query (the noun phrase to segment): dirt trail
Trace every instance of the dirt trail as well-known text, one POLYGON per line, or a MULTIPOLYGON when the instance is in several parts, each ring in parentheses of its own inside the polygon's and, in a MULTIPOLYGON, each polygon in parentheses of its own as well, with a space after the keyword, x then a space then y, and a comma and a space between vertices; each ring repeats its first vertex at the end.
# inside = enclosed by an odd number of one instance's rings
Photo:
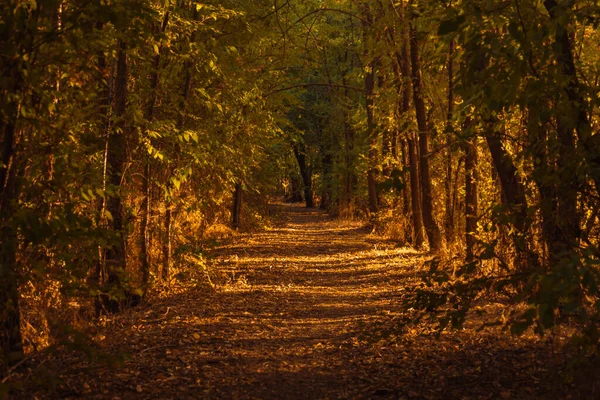
POLYGON ((44 397, 123 399, 215 398, 230 399, 290 399, 419 398, 428 399, 499 398, 546 398, 553 393, 540 382, 551 378, 548 366, 552 355, 541 342, 509 339, 467 331, 445 335, 439 340, 413 332, 381 337, 392 325, 393 317, 401 313, 398 299, 408 282, 412 282, 423 255, 374 238, 359 225, 332 221, 324 212, 279 204, 275 210, 282 220, 275 228, 241 238, 215 249, 211 270, 216 289, 210 291, 200 287, 156 300, 145 309, 137 310, 125 318, 116 317, 100 332, 103 351, 129 354, 129 358, 117 369, 67 357, 53 361, 52 370, 63 372, 54 393, 45 392, 44 397))

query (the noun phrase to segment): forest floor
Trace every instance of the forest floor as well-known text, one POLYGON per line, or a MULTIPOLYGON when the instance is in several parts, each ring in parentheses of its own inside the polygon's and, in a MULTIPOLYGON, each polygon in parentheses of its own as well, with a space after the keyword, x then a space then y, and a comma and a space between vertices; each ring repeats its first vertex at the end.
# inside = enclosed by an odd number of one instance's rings
MULTIPOLYGON (((421 329, 400 329, 395 321, 403 313, 399 299, 407 286, 414 284, 426 255, 373 235, 361 224, 334 220, 321 211, 293 205, 274 205, 277 222, 273 228, 223 241, 213 247, 208 271, 214 286, 192 284, 150 299, 149 304, 103 320, 94 334, 95 343, 103 354, 126 355, 118 366, 90 360, 76 352, 56 352, 31 364, 20 377, 25 383, 18 397, 31 398, 157 399, 505 399, 600 398, 599 371, 572 369, 571 356, 557 338, 514 337, 496 330, 477 332, 474 325, 436 337, 421 329)), ((487 307, 497 309, 500 305, 489 303, 487 307)))

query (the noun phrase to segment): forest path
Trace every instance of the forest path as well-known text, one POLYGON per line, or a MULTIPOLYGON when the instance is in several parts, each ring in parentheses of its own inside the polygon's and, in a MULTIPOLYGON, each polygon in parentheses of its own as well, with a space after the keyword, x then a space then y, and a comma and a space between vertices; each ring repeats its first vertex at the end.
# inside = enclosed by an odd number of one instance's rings
POLYGON ((552 361, 551 349, 540 341, 480 333, 472 329, 442 335, 440 339, 412 330, 402 332, 395 330, 394 318, 402 313, 398 299, 407 285, 415 282, 417 266, 424 260, 422 254, 372 236, 361 225, 332 220, 322 211, 281 204, 274 207, 279 222, 274 228, 238 238, 215 247, 209 271, 215 286, 211 291, 201 285, 153 300, 149 306, 108 320, 98 333, 103 351, 115 354, 127 353, 128 357, 121 367, 117 368, 66 357, 52 363, 52 371, 60 371, 61 382, 49 397, 107 399, 214 399, 353 399, 357 398, 420 399, 557 398, 552 385, 559 381, 549 366, 552 361))
MULTIPOLYGON (((137 358, 132 364, 146 364, 144 375, 154 376, 153 383, 143 386, 139 397, 160 398, 176 397, 306 399, 371 397, 374 381, 378 381, 378 369, 391 368, 385 364, 377 365, 382 356, 370 337, 373 328, 399 312, 397 293, 406 273, 414 274, 414 267, 421 257, 414 250, 402 248, 371 238, 361 224, 332 220, 325 212, 296 205, 271 205, 277 221, 275 228, 239 238, 230 244, 217 247, 212 254, 211 276, 217 290, 210 294, 191 291, 184 295, 189 299, 183 305, 180 297, 171 299, 162 309, 170 308, 160 331, 155 324, 147 327, 142 324, 138 332, 147 337, 142 341, 134 339, 136 345, 149 346, 153 343, 161 343, 157 349, 141 348, 130 352, 137 358), (364 364, 375 368, 363 368, 364 364)), ((389 389, 385 382, 379 389, 389 389)))

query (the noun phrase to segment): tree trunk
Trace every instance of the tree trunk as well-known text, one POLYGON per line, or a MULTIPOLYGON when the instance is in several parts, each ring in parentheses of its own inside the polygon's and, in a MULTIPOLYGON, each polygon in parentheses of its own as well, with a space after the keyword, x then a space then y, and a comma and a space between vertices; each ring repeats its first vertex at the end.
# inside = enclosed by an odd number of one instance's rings
POLYGON ((307 208, 313 208, 314 204, 312 188, 312 172, 310 167, 307 163, 306 156, 306 150, 304 144, 293 144, 293 150, 299 166, 300 171, 304 186, 304 193, 306 205, 307 208))
MULTIPOLYGON (((571 40, 569 36, 569 25, 570 17, 560 13, 567 10, 568 5, 563 8, 554 0, 544 0, 544 5, 555 25, 555 39, 552 48, 555 54, 556 61, 566 79, 564 89, 569 100, 567 112, 561 113, 558 118, 565 131, 569 131, 574 128, 591 164, 590 175, 596 186, 596 191, 600 194, 600 135, 594 134, 587 111, 588 105, 583 95, 585 91, 580 86, 574 59, 571 40)), ((576 238, 578 235, 579 228, 567 227, 576 238)), ((565 136, 561 135, 564 141, 569 139, 565 136)))
POLYGON ((290 178, 290 192, 288 198, 285 200, 291 203, 297 203, 302 201, 302 196, 300 188, 300 182, 296 174, 293 174, 290 178))
MULTIPOLYGON (((365 74, 364 78, 365 94, 365 104, 367 119, 367 129, 366 134, 369 148, 368 153, 368 160, 367 181, 369 210, 372 214, 378 211, 377 179, 378 171, 378 160, 377 137, 377 132, 374 119, 374 102, 375 80, 375 71, 377 63, 369 54, 366 49, 363 56, 368 60, 365 65, 365 74)), ((373 23, 374 19, 367 3, 361 5, 365 19, 362 24, 363 26, 363 39, 364 43, 368 43, 368 29, 373 23)))
POLYGON ((499 178, 502 190, 502 197, 503 201, 507 207, 517 233, 512 235, 515 248, 517 252, 516 267, 521 270, 538 266, 539 262, 537 256, 529 247, 526 240, 529 232, 530 222, 527 211, 528 207, 527 200, 525 194, 525 187, 520 179, 516 168, 511 157, 503 146, 498 132, 494 130, 493 123, 497 121, 487 121, 485 122, 490 130, 485 136, 492 157, 492 161, 499 178))
POLYGON ((321 195, 321 201, 319 207, 320 209, 327 210, 330 208, 332 196, 332 189, 331 176, 333 168, 333 156, 326 150, 322 150, 327 153, 323 156, 322 165, 323 163, 323 191, 321 195))
POLYGON ((0 5, 3 26, 0 32, 0 47, 2 54, 0 58, 0 195, 0 378, 5 377, 10 367, 17 363, 24 357, 22 345, 19 302, 20 298, 17 253, 19 245, 19 237, 14 218, 19 209, 19 193, 18 182, 23 174, 17 164, 22 155, 18 153, 17 144, 20 133, 18 123, 23 99, 27 97, 25 93, 25 73, 28 69, 28 64, 33 57, 33 42, 38 29, 37 25, 41 8, 41 4, 15 6, 14 2, 5 2, 0 5))
POLYGON ((474 248, 476 241, 475 235, 477 232, 478 210, 478 174, 477 170, 478 154, 475 140, 471 140, 465 144, 465 231, 466 253, 466 259, 468 263, 474 260, 474 248))
POLYGON ((127 47, 125 41, 119 40, 117 55, 117 66, 115 82, 115 102, 114 109, 115 123, 108 138, 107 158, 108 170, 108 181, 115 193, 107 200, 107 210, 112 217, 110 227, 116 235, 116 242, 109 246, 106 252, 107 284, 107 289, 112 292, 121 290, 121 277, 126 267, 126 241, 124 221, 125 213, 123 202, 123 195, 121 191, 125 170, 126 160, 126 132, 128 125, 125 118, 127 98, 128 69, 127 60, 127 47))
POLYGON ((344 157, 345 162, 344 197, 345 199, 344 206, 348 208, 351 206, 354 195, 355 189, 357 185, 358 179, 354 170, 354 132, 352 126, 345 120, 344 125, 345 152, 344 157))
MULTIPOLYGON (((409 186, 406 184, 402 191, 403 195, 403 215, 407 218, 409 217, 411 204, 409 194, 409 186)), ((407 144, 405 140, 402 140, 400 146, 401 150, 401 154, 402 170, 405 171, 409 169, 407 154, 407 144)))
MULTIPOLYGON (((163 264, 161 277, 165 282, 169 282, 172 244, 171 245, 172 236, 171 231, 173 223, 172 222, 173 215, 172 214, 172 194, 171 179, 174 173, 174 169, 170 165, 168 173, 168 191, 165 202, 165 217, 163 223, 165 234, 162 248, 163 254, 163 264)), ((184 64, 184 69, 185 73, 183 87, 182 95, 179 106, 179 114, 176 127, 180 132, 184 129, 186 118, 185 118, 188 100, 192 89, 192 73, 193 61, 188 59, 184 64)), ((194 6, 192 19, 195 20, 198 18, 198 9, 194 6)), ((191 35, 190 42, 194 42, 197 33, 195 30, 191 35)), ((179 154, 179 149, 176 145, 176 153, 179 154)))
POLYGON ((590 174, 596 185, 596 191, 600 194, 600 175, 598 171, 600 167, 600 139, 598 135, 592 135, 592 128, 587 113, 587 103, 582 94, 583 92, 578 80, 567 22, 568 18, 560 14, 561 10, 555 0, 545 0, 544 4, 552 20, 556 22, 555 42, 553 48, 557 62, 563 75, 567 78, 565 89, 569 101, 559 100, 560 104, 557 108, 558 158, 557 163, 558 185, 556 189, 557 199, 556 237, 548 240, 555 242, 550 245, 552 256, 556 258, 567 256, 570 251, 577 247, 581 236, 581 224, 580 217, 577 207, 577 194, 580 183, 577 161, 580 157, 576 153, 574 132, 577 132, 579 140, 588 154, 586 158, 592 163, 590 174))
POLYGON ((161 278, 163 282, 169 282, 170 275, 171 255, 171 240, 172 218, 172 205, 170 200, 167 200, 165 207, 164 229, 163 250, 163 267, 161 273, 161 278))
POLYGON ((6 187, 2 194, 3 198, 0 221, 4 225, 0 231, 2 235, 2 241, 0 249, 0 369, 0 377, 4 377, 9 367, 23 358, 22 341, 20 323, 19 293, 16 254, 18 243, 17 233, 11 221, 6 219, 15 211, 11 205, 15 200, 11 198, 15 194, 10 192, 14 189, 14 184, 9 182, 10 187, 6 187))
MULTIPOLYGON (((573 131, 569 131, 559 121, 557 125, 558 143, 549 141, 546 126, 539 124, 532 137, 532 147, 535 152, 534 172, 533 176, 540 194, 540 206, 542 217, 542 233, 548 252, 550 264, 554 265, 559 262, 561 258, 568 257, 571 251, 578 245, 579 231, 579 215, 577 207, 577 177, 573 175, 575 166, 570 163, 575 160, 573 131)), ((534 121, 530 121, 530 127, 534 121)))
POLYGON ((447 114, 446 131, 446 166, 445 197, 445 210, 444 229, 447 243, 452 243, 454 240, 454 216, 455 212, 454 205, 454 196, 452 183, 453 171, 453 157, 451 145, 452 123, 454 103, 454 93, 453 58, 454 43, 452 39, 449 44, 448 59, 448 91, 447 106, 448 110, 447 114))
POLYGON ((528 227, 527 208, 528 207, 525 195, 525 188, 520 179, 511 157, 503 146, 498 132, 493 131, 486 134, 486 140, 491 154, 494 167, 500 180, 504 200, 509 209, 514 216, 515 224, 520 233, 525 233, 528 227))
POLYGON ((238 230, 240 226, 240 219, 242 203, 243 195, 242 185, 240 183, 236 183, 233 195, 232 209, 231 216, 232 214, 231 223, 233 230, 238 230))
MULTIPOLYGON (((419 174, 418 157, 418 152, 413 133, 407 131, 408 124, 404 123, 406 141, 403 147, 403 164, 409 166, 410 187, 413 235, 413 243, 417 248, 421 248, 425 242, 423 227, 420 178, 419 174), (406 161, 406 154, 408 154, 408 164, 406 161)), ((410 64, 409 47, 409 39, 407 33, 403 32, 402 48, 396 52, 396 60, 398 68, 397 77, 399 86, 398 90, 401 94, 400 113, 406 120, 411 112, 410 102, 411 88, 410 80, 412 79, 410 64)), ((405 209, 409 203, 407 194, 405 196, 405 209)), ((390 39, 394 40, 393 35, 390 39)))
POLYGON ((367 71, 365 74, 365 102, 367 117, 367 134, 369 146, 368 155, 368 162, 367 181, 368 189, 369 211, 373 213, 377 212, 378 208, 377 179, 378 165, 377 134, 374 119, 374 99, 375 77, 374 62, 369 62, 366 67, 367 71))
POLYGON ((554 244, 556 250, 555 255, 559 257, 564 257, 574 249, 578 247, 581 236, 581 227, 580 214, 577 205, 578 190, 580 181, 577 168, 578 158, 575 149, 575 138, 572 130, 564 124, 559 118, 557 131, 559 136, 559 151, 557 164, 558 180, 558 196, 557 219, 560 235, 554 244))
POLYGON ((141 206, 142 218, 140 228, 140 243, 139 241, 140 250, 139 259, 141 265, 143 290, 145 294, 150 280, 150 267, 148 245, 149 247, 148 229, 151 211, 151 205, 150 201, 151 197, 151 166, 149 161, 146 156, 142 192, 143 197, 141 206))
MULTIPOLYGON (((102 182, 102 189, 104 196, 101 197, 98 204, 98 217, 96 222, 98 226, 105 226, 106 220, 107 195, 108 155, 108 142, 112 125, 111 124, 113 96, 113 83, 114 75, 112 69, 109 73, 107 65, 106 58, 103 51, 99 51, 97 55, 97 70, 99 73, 97 80, 98 94, 99 92, 98 110, 99 110, 97 123, 99 128, 99 136, 103 139, 102 182)), ((106 268, 105 260, 107 250, 98 245, 98 259, 90 273, 89 279, 90 287, 100 288, 103 273, 106 268)), ((99 33, 103 28, 103 22, 97 22, 95 28, 99 33)))
MULTIPOLYGON (((2 71, 2 80, 7 83, 0 86, 3 107, 0 111, 0 132, 2 132, 2 157, 0 165, 0 230, 2 239, 0 243, 0 377, 5 376, 8 368, 23 357, 22 341, 20 325, 19 292, 16 254, 18 246, 18 240, 16 228, 12 219, 16 211, 16 204, 18 200, 15 167, 16 150, 15 149, 17 116, 20 108, 19 103, 9 97, 21 92, 22 78, 19 67, 16 62, 11 61, 6 63, 2 71)), ((6 42, 3 37, 0 43, 6 42)))
MULTIPOLYGON (((142 157, 145 163, 144 170, 143 186, 142 190, 143 196, 141 208, 142 210, 142 217, 140 229, 140 252, 139 256, 142 270, 142 279, 144 292, 147 290, 150 277, 150 267, 148 246, 149 246, 148 230, 151 211, 151 164, 147 152, 142 147, 142 157)), ((154 121, 155 105, 158 97, 159 75, 162 48, 159 48, 158 53, 154 56, 150 78, 150 87, 149 100, 145 110, 146 123, 149 125, 154 121)), ((167 27, 169 20, 170 12, 167 10, 164 15, 160 30, 163 34, 167 27)), ((148 140, 146 128, 143 134, 143 140, 148 140)))
MULTIPOLYGON (((397 156, 397 150, 393 143, 398 131, 385 128, 382 133, 381 161, 382 165, 382 175, 385 179, 389 178, 392 172, 392 168, 397 160, 395 157, 397 156)), ((377 78, 379 92, 382 92, 384 89, 386 78, 383 74, 380 58, 376 64, 378 73, 377 78)), ((378 199, 378 205, 380 202, 378 197, 378 199)))
POLYGON ((411 136, 408 140, 408 150, 410 169, 411 197, 413 226, 414 230, 414 244, 417 248, 421 248, 425 242, 421 204, 421 192, 418 162, 418 155, 415 138, 411 136))
POLYGON ((431 251, 438 254, 443 248, 443 244, 440 230, 434 218, 432 188, 429 165, 429 129, 426 119, 426 113, 422 90, 422 85, 418 43, 414 29, 411 23, 410 32, 410 55, 412 67, 413 93, 413 102, 414 102, 419 132, 419 168, 421 188, 422 209, 423 221, 428 238, 431 251))

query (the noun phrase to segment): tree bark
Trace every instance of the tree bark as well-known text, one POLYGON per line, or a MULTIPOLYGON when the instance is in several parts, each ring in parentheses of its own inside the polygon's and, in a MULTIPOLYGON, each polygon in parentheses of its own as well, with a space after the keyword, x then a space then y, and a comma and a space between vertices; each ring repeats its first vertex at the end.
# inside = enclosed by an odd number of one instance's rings
MULTIPOLYGON (((403 214, 407 219, 410 215, 411 201, 410 201, 408 185, 405 185, 402 191, 403 195, 403 214)), ((402 170, 405 171, 409 169, 408 159, 407 154, 407 144, 405 140, 402 140, 400 143, 401 154, 402 170)))
POLYGON ((293 147, 294 154, 298 163, 300 171, 304 186, 304 193, 306 205, 307 208, 313 208, 314 204, 312 186, 312 172, 310 167, 307 162, 306 157, 306 150, 304 144, 294 144, 293 147))
MULTIPOLYGON (((576 159, 573 151, 574 143, 573 131, 568 132, 565 127, 559 121, 557 125, 558 143, 553 143, 548 139, 547 128, 544 124, 538 124, 536 130, 532 135, 532 147, 535 153, 534 168, 533 176, 540 194, 540 206, 542 217, 542 235, 548 251, 550 265, 554 265, 559 262, 561 258, 568 257, 571 251, 578 245, 579 229, 579 218, 577 206, 577 177, 570 174, 573 170, 572 160, 576 159)), ((533 125, 534 121, 530 121, 529 126, 533 125)))
POLYGON ((344 123, 344 139, 345 143, 344 152, 345 170, 344 191, 345 207, 349 208, 352 204, 354 194, 358 181, 357 175, 354 170, 355 163, 354 162, 354 147, 355 137, 353 128, 346 120, 344 123))
POLYGON ((149 235, 148 230, 151 211, 151 169, 150 160, 145 156, 144 176, 142 190, 142 202, 141 206, 142 216, 140 227, 140 240, 139 244, 140 250, 139 258, 141 266, 143 291, 146 292, 150 279, 150 273, 149 250, 148 252, 149 242, 148 237, 149 235))
MULTIPOLYGON (((367 183, 368 193, 369 210, 372 214, 378 211, 377 179, 378 171, 378 160, 377 137, 377 132, 374 119, 374 101, 376 60, 375 62, 366 49, 363 56, 368 60, 365 65, 364 88, 365 86, 365 104, 367 119, 367 129, 366 134, 369 148, 368 155, 367 183)), ((362 23, 363 27, 363 37, 364 43, 368 43, 368 29, 374 20, 373 16, 367 4, 363 4, 363 11, 365 18, 362 23)))
MULTIPOLYGON (((172 244, 171 245, 172 235, 171 230, 173 225, 172 198, 172 193, 171 180, 175 169, 170 165, 168 175, 168 191, 165 202, 165 217, 163 221, 164 233, 164 240, 162 248, 163 254, 163 263, 161 277, 165 282, 169 282, 172 244)), ((186 120, 185 116, 188 102, 192 87, 192 75, 193 61, 189 59, 184 62, 184 69, 185 73, 182 94, 179 104, 179 114, 176 126, 178 131, 183 131, 186 120)), ((198 17, 198 9, 194 6, 191 18, 195 21, 198 17)), ((190 42, 194 42, 197 34, 195 30, 190 37, 190 42)), ((176 153, 179 154, 179 149, 176 145, 176 153)))
MULTIPOLYGON (((403 149, 404 165, 407 165, 406 158, 406 152, 408 155, 408 160, 410 184, 412 222, 413 232, 413 243, 417 248, 421 248, 425 241, 423 229, 420 176, 419 177, 418 152, 413 133, 406 131, 407 122, 404 126, 406 141, 406 150, 403 149)), ((410 45, 408 35, 403 33, 402 48, 396 52, 396 60, 398 68, 397 73, 397 79, 399 86, 398 90, 400 94, 401 102, 399 103, 400 115, 407 119, 411 112, 411 87, 410 80, 412 80, 409 50, 410 45)), ((409 204, 408 196, 405 196, 405 204, 409 204)))
POLYGON ((528 226, 527 209, 528 205, 525 195, 525 188, 519 177, 517 169, 514 164, 512 159, 502 144, 499 133, 493 130, 485 136, 491 154, 494 167, 499 177, 503 194, 503 199, 514 217, 516 228, 522 233, 526 233, 528 226))
POLYGON ((166 206, 164 222, 165 236, 163 242, 163 267, 161 273, 161 278, 163 282, 169 282, 170 275, 171 255, 171 240, 172 218, 172 208, 171 203, 168 199, 166 206))
POLYGON ((517 234, 512 235, 515 248, 517 252, 516 268, 522 270, 539 266, 539 260, 536 254, 530 249, 526 240, 529 233, 530 224, 530 220, 528 216, 528 205, 525 193, 525 187, 520 179, 516 168, 511 157, 502 144, 499 133, 495 131, 493 125, 495 121, 486 121, 485 123, 490 131, 485 135, 488 146, 492 157, 492 161, 499 178, 502 190, 502 199, 507 207, 517 234))
MULTIPOLYGON (((97 122, 99 129, 99 135, 103 140, 103 145, 102 152, 103 156, 102 163, 102 190, 104 194, 99 200, 98 207, 98 217, 96 222, 99 227, 106 224, 107 190, 108 160, 108 142, 112 125, 111 124, 113 96, 113 82, 114 76, 113 71, 108 71, 106 58, 103 51, 99 51, 97 55, 97 60, 96 64, 99 75, 97 79, 97 89, 99 94, 98 109, 99 110, 97 122)), ((103 275, 106 269, 106 249, 98 245, 98 260, 92 268, 89 278, 90 287, 100 288, 103 275)), ((102 31, 103 27, 103 22, 97 22, 94 28, 98 31, 102 31)))
POLYGON ((326 152, 324 156, 322 161, 323 167, 323 186, 319 208, 324 210, 328 210, 331 206, 332 192, 332 186, 331 177, 333 169, 333 157, 331 153, 324 149, 322 150, 326 152))
MULTIPOLYGON (((397 160, 397 150, 394 142, 397 138, 397 131, 386 128, 382 131, 381 138, 382 136, 381 157, 382 169, 381 174, 385 179, 389 178, 392 172, 394 166, 397 160)), ((381 56, 376 63, 377 79, 378 84, 377 85, 379 92, 382 92, 384 89, 386 78, 382 70, 381 61, 381 56)), ((378 199, 378 203, 380 203, 379 198, 378 199)))
POLYGON ((555 0, 545 0, 544 4, 551 18, 555 23, 555 36, 553 49, 555 53, 555 57, 563 75, 567 78, 564 89, 568 100, 559 99, 557 118, 558 145, 557 176, 558 186, 555 191, 557 196, 555 238, 546 238, 551 242, 550 247, 553 258, 561 258, 578 246, 581 235, 581 223, 577 205, 577 196, 580 181, 575 160, 579 158, 576 151, 574 133, 575 131, 587 154, 586 158, 592 163, 590 174, 596 186, 596 191, 600 194, 600 175, 597 171, 600 167, 600 140, 599 135, 592 135, 592 129, 587 112, 587 103, 583 96, 583 91, 580 86, 574 61, 571 39, 569 35, 568 20, 560 11, 568 12, 560 7, 555 0))
POLYGON ((126 159, 126 131, 128 127, 125 117, 128 92, 127 86, 128 78, 127 45, 123 40, 119 40, 117 55, 117 65, 115 83, 115 93, 114 112, 115 122, 108 138, 107 154, 108 174, 108 182, 115 193, 108 198, 107 205, 107 210, 112 217, 110 226, 116 237, 115 243, 109 246, 106 252, 106 259, 107 277, 106 282, 108 286, 107 290, 121 290, 121 277, 126 267, 126 241, 124 221, 125 213, 123 202, 123 194, 121 190, 125 171, 126 159))
MULTIPOLYGON (((143 195, 141 208, 142 210, 142 217, 140 229, 140 252, 139 256, 142 270, 142 280, 144 292, 147 290, 150 278, 150 270, 148 229, 151 213, 151 195, 152 187, 151 183, 152 175, 151 162, 145 149, 142 149, 144 164, 144 174, 142 191, 143 195)), ((150 87, 149 100, 145 110, 145 118, 148 125, 154 121, 155 106, 158 97, 159 75, 162 48, 159 48, 158 53, 153 57, 152 68, 150 78, 150 87)), ((164 14, 162 23, 160 27, 160 32, 164 34, 169 21, 170 13, 167 9, 164 14)), ((147 127, 143 135, 143 140, 148 140, 147 127)))
POLYGON ((411 22, 410 31, 410 55, 412 67, 413 100, 415 107, 418 128, 419 130, 419 168, 421 188, 422 209, 423 221, 428 238, 431 251, 438 254, 443 248, 443 243, 441 233, 438 225, 434 218, 432 188, 429 165, 429 129, 426 119, 426 113, 422 90, 422 84, 419 51, 419 44, 413 26, 411 22))
POLYGON ((454 43, 452 38, 449 45, 448 58, 448 91, 447 104, 446 139, 446 166, 445 197, 445 211, 444 228, 446 240, 449 244, 454 241, 454 220, 455 208, 453 188, 452 182, 453 172, 453 157, 451 145, 452 122, 454 105, 454 78, 453 74, 454 68, 452 56, 453 58, 454 43))
POLYGON ((297 203, 302 201, 302 194, 300 188, 300 182, 296 174, 292 174, 292 176, 290 176, 290 189, 289 194, 286 200, 287 201, 291 203, 297 203))
POLYGON ((368 162, 369 164, 367 174, 368 195, 369 205, 369 211, 374 214, 378 209, 377 184, 377 164, 378 160, 377 141, 377 134, 374 119, 374 100, 375 74, 373 62, 367 64, 367 71, 365 74, 365 102, 367 118, 367 134, 369 147, 368 154, 368 162))
POLYGON ((421 205, 421 191, 418 162, 418 153, 415 139, 411 133, 407 142, 408 144, 408 150, 410 169, 412 216, 414 232, 414 243, 417 248, 421 248, 424 244, 425 240, 421 205))
POLYGON ((470 262, 474 260, 474 248, 476 241, 475 236, 477 232, 478 210, 478 174, 477 169, 478 157, 478 153, 475 140, 470 140, 464 145, 465 153, 465 231, 466 253, 466 261, 470 262))
MULTIPOLYGON (((0 112, 0 132, 2 132, 2 157, 0 165, 0 230, 2 239, 0 243, 0 377, 5 376, 9 367, 23 357, 22 341, 20 325, 19 292, 16 254, 18 246, 18 240, 16 228, 12 219, 16 211, 16 204, 18 200, 15 167, 16 152, 15 147, 17 132, 17 122, 20 105, 12 96, 21 92, 23 81, 18 61, 10 60, 4 63, 0 93, 2 100, 2 108, 0 112)), ((5 43, 9 38, 1 37, 0 44, 5 43)))
POLYGON ((243 196, 243 192, 241 183, 236 183, 233 193, 232 211, 231 213, 232 217, 231 222, 232 220, 232 227, 234 230, 238 230, 240 226, 240 220, 242 204, 243 196))
MULTIPOLYGON (((566 79, 565 90, 569 101, 566 113, 559 115, 559 122, 566 131, 575 129, 578 138, 587 154, 587 158, 592 165, 590 169, 590 175, 596 187, 596 191, 600 194, 600 135, 594 135, 587 111, 588 106, 583 94, 585 93, 579 82, 573 54, 572 45, 569 35, 569 20, 560 11, 567 12, 556 0, 544 0, 544 5, 548 12, 552 21, 555 22, 555 35, 553 49, 557 63, 566 79)), ((579 229, 567 227, 575 237, 579 229)), ((564 141, 569 139, 562 135, 564 141)))

